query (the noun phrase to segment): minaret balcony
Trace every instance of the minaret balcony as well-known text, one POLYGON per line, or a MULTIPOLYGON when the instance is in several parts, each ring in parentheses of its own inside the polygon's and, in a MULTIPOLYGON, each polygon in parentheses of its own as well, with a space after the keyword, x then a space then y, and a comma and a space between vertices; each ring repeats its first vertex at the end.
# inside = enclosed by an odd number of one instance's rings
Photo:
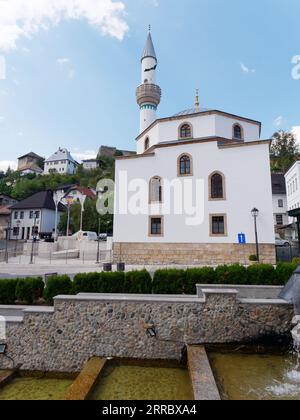
POLYGON ((146 103, 154 104, 157 106, 160 104, 162 92, 160 87, 156 85, 152 84, 142 84, 137 88, 136 93, 137 103, 141 106, 146 103))

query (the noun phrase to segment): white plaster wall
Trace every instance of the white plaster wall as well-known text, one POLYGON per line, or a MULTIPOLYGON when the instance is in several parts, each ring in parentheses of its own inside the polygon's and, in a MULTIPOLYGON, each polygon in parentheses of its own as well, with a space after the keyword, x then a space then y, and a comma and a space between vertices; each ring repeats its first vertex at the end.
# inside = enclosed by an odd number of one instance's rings
POLYGON ((159 122, 140 138, 137 142, 137 153, 140 154, 144 152, 144 143, 146 138, 149 137, 150 143, 151 146, 163 142, 175 141, 179 139, 179 127, 186 122, 192 125, 193 129, 193 138, 219 137, 223 137, 228 139, 232 139, 233 131, 233 125, 237 123, 243 127, 244 139, 246 142, 260 139, 260 130, 259 125, 245 121, 241 121, 233 118, 215 114, 209 115, 199 115, 195 117, 188 117, 184 119, 180 118, 180 119, 159 122))
POLYGON ((156 84, 156 71, 154 70, 149 71, 151 72, 145 72, 146 69, 154 68, 157 63, 157 62, 154 58, 150 57, 149 57, 142 59, 141 80, 141 84, 143 84, 147 82, 145 82, 146 78, 148 81, 147 83, 154 84, 156 84))
POLYGON ((49 162, 45 162, 44 174, 48 174, 52 172, 54 169, 57 173, 64 174, 74 174, 76 171, 76 166, 73 162, 69 161, 64 162, 66 163, 60 163, 63 161, 49 162))
MULTIPOLYGON (((251 213, 252 207, 257 207, 260 211, 258 222, 259 239, 261 243, 274 244, 273 207, 269 155, 269 145, 264 143, 256 145, 224 149, 219 149, 216 142, 206 142, 208 143, 183 145, 157 149, 154 156, 143 157, 139 159, 121 160, 116 161, 116 208, 122 199, 119 189, 120 181, 124 182, 124 174, 120 171, 127 171, 128 182, 140 177, 147 182, 154 176, 160 176, 169 180, 177 178, 177 159, 183 153, 188 153, 193 156, 194 179, 203 179, 205 184, 205 193, 203 199, 205 214, 204 223, 198 226, 186 226, 185 217, 173 215, 166 215, 164 219, 164 237, 158 238, 148 237, 148 215, 126 215, 116 214, 114 225, 114 242, 121 242, 208 243, 238 243, 238 233, 246 233, 247 243, 255 243, 253 219, 251 213), (227 201, 213 202, 208 200, 208 176, 216 170, 223 172, 226 178, 227 201), (227 213, 228 227, 228 237, 209 237, 209 214, 222 214, 227 213)), ((129 193, 130 198, 135 193, 129 193)))
POLYGON ((275 226, 276 224, 276 215, 283 215, 283 224, 285 225, 289 223, 289 220, 287 212, 287 196, 284 194, 274 194, 273 197, 273 204, 274 222, 275 226), (279 207, 279 200, 282 200, 283 202, 283 207, 279 207))
POLYGON ((233 125, 238 124, 243 127, 244 137, 245 142, 250 141, 258 140, 260 137, 260 129, 259 125, 252 123, 220 115, 215 115, 216 129, 215 135, 220 137, 229 138, 231 139, 233 134, 233 125))
MULTIPOLYGON (((55 211, 46 209, 38 210, 40 209, 32 209, 30 210, 24 210, 24 219, 20 219, 20 215, 21 211, 17 209, 18 213, 18 219, 14 219, 15 209, 12 213, 11 220, 12 224, 12 228, 19 227, 20 229, 18 238, 14 236, 12 230, 11 237, 13 239, 21 239, 22 235, 22 228, 25 227, 25 239, 27 239, 27 228, 30 227, 30 237, 31 239, 31 234, 34 223, 34 218, 30 219, 30 211, 40 211, 40 216, 38 220, 37 218, 35 226, 37 226, 39 232, 50 233, 54 231, 55 227, 55 211)), ((62 214, 60 211, 58 214, 58 225, 62 214)))
POLYGON ((289 170, 285 176, 286 180, 287 194, 287 202, 288 210, 292 210, 296 209, 300 207, 300 162, 296 162, 293 167, 289 170))
POLYGON ((27 237, 27 229, 29 226, 30 230, 30 237, 31 239, 32 229, 34 225, 34 218, 30 220, 30 211, 40 211, 40 215, 39 219, 36 219, 36 224, 35 224, 38 228, 39 231, 41 231, 41 225, 42 215, 40 210, 38 209, 34 209, 30 210, 24 210, 24 217, 22 220, 20 217, 21 211, 19 210, 14 210, 12 211, 11 220, 11 227, 12 229, 11 234, 11 238, 14 239, 21 239, 22 237, 22 228, 25 228, 25 240, 27 237), (19 227, 19 233, 18 237, 13 235, 13 229, 19 227), (19 213, 18 214, 18 218, 16 220, 15 217, 15 212, 19 213))

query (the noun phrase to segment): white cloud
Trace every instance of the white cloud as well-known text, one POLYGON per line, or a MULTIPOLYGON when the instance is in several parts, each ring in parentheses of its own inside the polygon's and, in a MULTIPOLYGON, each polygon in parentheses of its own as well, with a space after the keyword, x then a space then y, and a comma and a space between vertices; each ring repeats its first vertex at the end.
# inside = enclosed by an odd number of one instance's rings
POLYGON ((298 142, 300 143, 300 126, 296 126, 292 127, 292 131, 291 129, 292 132, 295 136, 298 142))
POLYGON ((6 171, 9 167, 14 170, 18 169, 17 168, 17 163, 14 161, 0 161, 0 171, 6 171))
POLYGON ((74 66, 73 65, 72 61, 68 58, 60 58, 56 61, 59 66, 67 69, 67 71, 69 79, 73 79, 75 74, 74 66))
POLYGON ((255 73, 255 69, 252 69, 247 66, 243 63, 240 63, 240 67, 242 71, 243 72, 247 74, 251 73, 255 73))
POLYGON ((128 26, 125 20, 125 6, 123 1, 111 0, 0 0, 0 50, 8 51, 16 48, 18 40, 23 37, 30 38, 41 30, 48 30, 51 26, 59 24, 63 20, 87 20, 90 25, 96 28, 103 34, 122 40, 128 30, 128 26))
POLYGON ((75 151, 71 153, 75 160, 80 161, 89 159, 93 159, 97 157, 98 153, 98 151, 96 150, 92 150, 80 151, 76 149, 75 151))
POLYGON ((278 116, 274 121, 273 123, 275 125, 273 126, 280 127, 283 125, 284 121, 285 121, 283 116, 278 116))

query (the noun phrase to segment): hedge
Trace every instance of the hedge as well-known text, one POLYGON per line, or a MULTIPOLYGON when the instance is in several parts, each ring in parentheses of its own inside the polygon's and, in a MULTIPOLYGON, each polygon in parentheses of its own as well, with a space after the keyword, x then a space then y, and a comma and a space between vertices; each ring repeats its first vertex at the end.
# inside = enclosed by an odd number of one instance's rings
POLYGON ((291 277, 293 273, 297 268, 298 267, 298 263, 279 263, 277 266, 276 270, 275 283, 277 285, 285 285, 291 277))
POLYGON ((125 275, 125 283, 124 285, 125 293, 132 294, 151 294, 152 292, 152 279, 148 271, 146 270, 142 270, 144 271, 137 271, 127 272, 125 275))
POLYGON ((23 302, 27 304, 32 304, 37 301, 42 297, 43 297, 44 285, 42 278, 27 278, 23 279, 18 280, 15 292, 15 296, 18 301, 23 302))
POLYGON ((175 269, 164 269, 160 270, 156 270, 153 281, 153 294, 182 294, 186 293, 188 289, 187 278, 187 271, 183 270, 175 269))
POLYGON ((214 268, 210 267, 204 267, 202 268, 198 268, 188 269, 187 272, 187 294, 191 294, 195 295, 197 292, 196 288, 196 284, 215 284, 216 282, 216 272, 214 268))
POLYGON ((216 281, 217 284, 232 285, 230 284, 240 285, 245 284, 247 281, 247 271, 246 267, 236 264, 232 265, 228 265, 218 266, 215 271, 216 281))
POLYGON ((142 294, 191 294, 196 295, 196 284, 269 285, 285 285, 299 264, 295 263, 280 263, 275 269, 272 265, 264 264, 255 264, 246 268, 239 265, 220 266, 215 269, 210 267, 194 268, 185 270, 177 269, 165 269, 157 270, 152 281, 150 274, 145 270, 125 273, 121 272, 105 273, 91 273, 77 274, 72 282, 68 276, 53 276, 49 278, 45 290, 42 278, 8 279, 0 279, 0 304, 10 305, 18 301, 30 304, 35 303, 43 296, 47 303, 52 304, 54 296, 84 293, 107 293, 142 294))
POLYGON ((113 293, 111 294, 125 293, 125 273, 123 272, 102 272, 98 279, 97 285, 97 289, 98 293, 113 293))
POLYGON ((0 304, 9 305, 14 304, 16 299, 16 289, 18 281, 18 279, 0 279, 0 304))
POLYGON ((81 274, 77 274, 74 278, 73 285, 73 290, 74 294, 83 293, 97 293, 98 291, 98 282, 101 275, 101 273, 79 273, 81 274))
POLYGON ((64 275, 65 276, 52 276, 48 278, 47 284, 44 290, 44 298, 46 302, 52 304, 53 302, 53 298, 58 295, 68 295, 72 294, 73 290, 72 289, 72 282, 68 276, 64 275))

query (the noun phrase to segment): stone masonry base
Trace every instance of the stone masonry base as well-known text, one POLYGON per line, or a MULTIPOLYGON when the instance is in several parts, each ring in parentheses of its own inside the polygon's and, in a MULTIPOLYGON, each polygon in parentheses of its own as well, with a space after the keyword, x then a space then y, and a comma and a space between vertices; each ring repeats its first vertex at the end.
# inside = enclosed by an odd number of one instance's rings
MULTIPOLYGON (((162 265, 167 264, 196 265, 209 265, 232 264, 237 263, 249 265, 249 255, 256 255, 256 249, 255 244, 240 245, 238 244, 206 244, 176 243, 114 243, 113 248, 114 262, 124 262, 130 265, 162 265)), ((275 246, 271 244, 260 244, 259 248, 260 252, 260 262, 265 263, 276 264, 275 246)))

